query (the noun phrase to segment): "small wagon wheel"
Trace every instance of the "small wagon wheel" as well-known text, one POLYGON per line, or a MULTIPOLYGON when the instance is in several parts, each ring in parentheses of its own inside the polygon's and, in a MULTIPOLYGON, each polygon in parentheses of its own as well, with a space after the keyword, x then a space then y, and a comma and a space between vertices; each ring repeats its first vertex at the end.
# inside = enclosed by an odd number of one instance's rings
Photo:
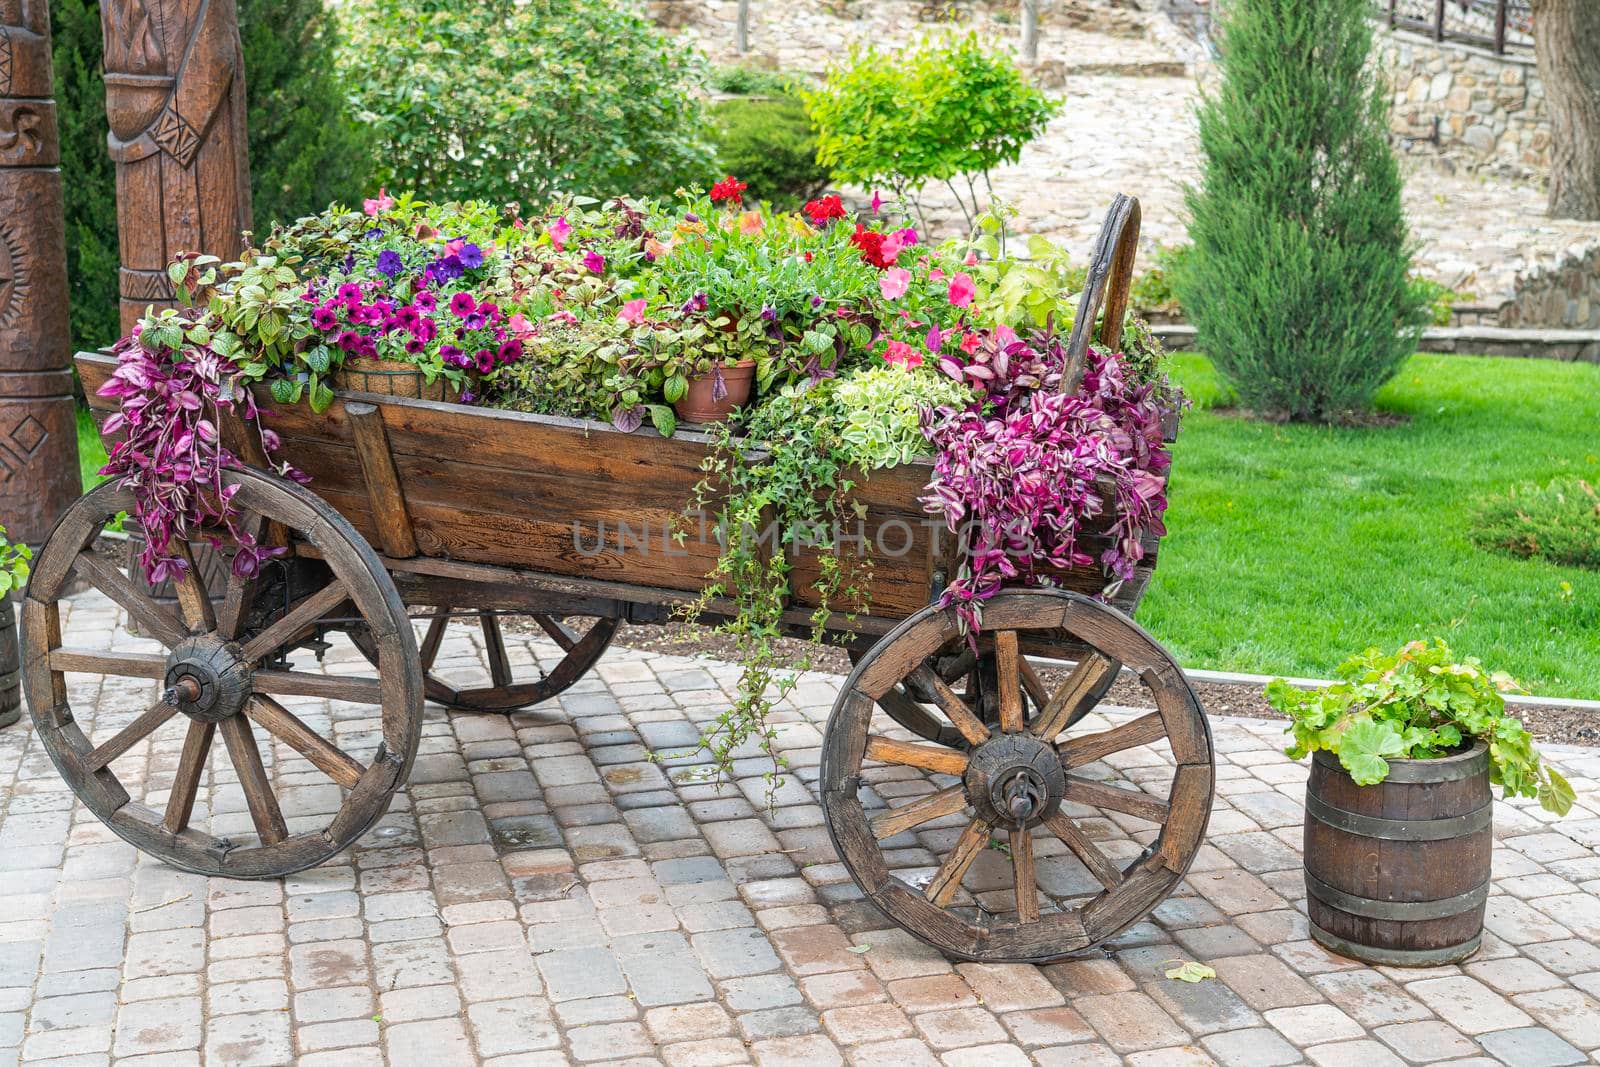
POLYGON ((834 844, 857 885, 884 913, 912 934, 956 957, 985 961, 1049 961, 1098 945, 1145 916, 1173 890, 1199 849, 1209 815, 1213 785, 1213 752, 1206 718, 1180 670, 1161 646, 1121 613, 1080 595, 1051 589, 1003 592, 986 605, 984 620, 992 683, 971 702, 934 676, 927 661, 962 640, 953 614, 930 606, 905 621, 864 655, 844 686, 825 729, 821 771, 823 809, 834 844), (961 747, 901 741, 876 733, 872 713, 893 707, 882 699, 909 683, 932 691, 940 708, 962 735, 961 747), (1158 709, 1099 732, 1065 736, 1066 723, 1092 707, 1103 675, 1130 668, 1150 690, 1158 709), (1088 649, 1062 683, 1048 693, 1021 650, 1069 643, 1088 649), (935 790, 896 807, 884 807, 870 788, 874 780, 904 779, 906 767, 932 772, 935 790), (1146 787, 1122 788, 1097 761, 1145 747, 1146 787), (1039 874, 1048 864, 1053 889, 1041 894, 1039 874), (934 852, 937 867, 917 866, 922 850, 934 852))
MULTIPOLYGON (((610 644, 618 628, 618 620, 606 617, 590 617, 587 629, 580 629, 581 619, 552 614, 485 611, 480 614, 479 624, 489 666, 490 684, 486 686, 458 686, 433 672, 454 610, 448 606, 434 609, 428 617, 428 625, 419 647, 427 698, 449 709, 463 712, 511 713, 539 704, 570 688, 598 662, 610 644), (512 665, 501 621, 514 619, 531 621, 561 650, 562 658, 548 669, 512 665)), ((374 651, 369 635, 359 626, 349 632, 354 645, 371 661, 374 651)))
MULTIPOLYGON (((224 474, 247 529, 286 536, 298 552, 269 562, 255 578, 229 577, 221 603, 209 599, 195 567, 176 583, 178 613, 142 592, 120 563, 95 550, 94 542, 111 518, 134 507, 132 494, 108 482, 69 507, 41 550, 24 603, 25 677, 33 721, 45 747, 72 791, 113 831, 139 848, 187 871, 240 878, 273 878, 319 864, 354 842, 382 816, 408 772, 421 734, 423 688, 415 639, 399 597, 377 555, 341 516, 314 495, 288 482, 252 470, 224 474), (62 633, 62 599, 75 576, 117 602, 157 651, 125 651, 72 625, 62 633), (378 660, 377 678, 301 670, 285 657, 300 646, 318 647, 323 628, 343 624, 353 613, 372 633, 378 660), (236 777, 213 775, 215 806, 195 811, 218 733, 236 777), (87 689, 94 722, 79 721, 68 695, 87 689), (178 734, 173 719, 186 725, 167 789, 165 781, 178 734), (330 704, 307 711, 296 698, 322 698, 330 704), (337 794, 319 786, 318 778, 335 783, 337 794)), ((174 541, 178 554, 193 557, 192 545, 174 541)))

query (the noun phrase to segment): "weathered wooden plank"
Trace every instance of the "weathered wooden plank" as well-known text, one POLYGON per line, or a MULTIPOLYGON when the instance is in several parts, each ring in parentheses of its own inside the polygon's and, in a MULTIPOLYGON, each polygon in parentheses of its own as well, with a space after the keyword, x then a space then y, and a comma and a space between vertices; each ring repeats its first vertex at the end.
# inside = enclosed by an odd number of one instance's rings
POLYGON ((390 448, 382 416, 374 404, 347 402, 345 408, 350 420, 356 450, 365 479, 372 514, 379 532, 379 542, 384 554, 393 557, 405 557, 417 554, 417 545, 413 535, 399 476, 390 448))

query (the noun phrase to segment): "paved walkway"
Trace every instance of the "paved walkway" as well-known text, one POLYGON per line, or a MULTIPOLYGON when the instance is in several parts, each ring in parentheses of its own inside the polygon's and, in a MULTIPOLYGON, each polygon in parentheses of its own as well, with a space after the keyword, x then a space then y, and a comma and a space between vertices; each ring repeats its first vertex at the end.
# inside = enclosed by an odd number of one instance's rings
MULTIPOLYGON (((378 829, 330 865, 277 883, 213 881, 167 869, 114 838, 66 792, 26 722, 0 734, 0 1063, 102 1064, 523 1065, 581 1062, 798 1065, 1219 1064, 1584 1063, 1600 1042, 1600 750, 1550 750, 1579 791, 1579 809, 1558 825, 1527 805, 1496 805, 1495 883, 1483 952, 1467 964, 1422 971, 1368 968, 1326 954, 1307 939, 1298 849, 1304 769, 1281 756, 1277 724, 1215 717, 1219 788, 1208 841, 1180 891, 1104 953, 1049 967, 953 964, 892 928, 863 902, 830 848, 813 791, 820 732, 839 679, 813 676, 798 687, 778 729, 796 774, 766 810, 759 760, 740 761, 736 786, 696 784, 694 768, 647 763, 647 751, 676 752, 725 702, 735 671, 726 664, 618 650, 556 705, 509 718, 429 713, 412 781, 378 829), (1219 977, 1193 986, 1165 979, 1162 971, 1186 958, 1211 963, 1219 977)), ((97 739, 117 730, 144 692, 73 676, 75 709, 97 739)), ((117 762, 118 773, 159 797, 169 780, 183 732, 170 725, 117 762)), ((284 746, 262 746, 287 809, 326 810, 326 790, 284 746)), ((82 597, 64 620, 75 644, 135 647, 109 601, 82 597)), ((239 823, 243 801, 221 761, 198 803, 196 823, 239 823)), ((354 744, 371 726, 319 701, 298 701, 294 711, 354 744)), ((466 630, 453 630, 441 662, 465 674, 484 671, 466 630)), ((1143 781, 1160 756, 1122 759, 1105 773, 1143 781)), ((933 787, 911 776, 879 781, 882 794, 911 795, 933 787)), ((522 639, 514 657, 547 659, 554 646, 522 639)), ((1041 850, 1040 872, 1076 861, 1041 850)), ((1126 828, 1099 819, 1094 834, 1116 840, 1126 828)), ((354 657, 348 647, 329 654, 331 670, 354 657)))

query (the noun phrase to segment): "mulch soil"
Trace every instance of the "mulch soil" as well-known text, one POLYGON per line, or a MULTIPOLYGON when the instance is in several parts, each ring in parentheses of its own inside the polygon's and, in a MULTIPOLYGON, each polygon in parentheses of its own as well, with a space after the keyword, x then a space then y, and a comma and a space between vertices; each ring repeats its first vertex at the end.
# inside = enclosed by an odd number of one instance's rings
MULTIPOLYGON (((736 661, 731 639, 706 627, 676 622, 662 625, 624 625, 614 641, 620 645, 641 650, 684 656, 705 655, 728 661, 736 661)), ((1595 746, 1600 744, 1600 713, 1588 710, 1536 705, 1520 705, 1514 710, 1537 740, 1544 742, 1595 746)), ((1211 714, 1282 720, 1282 716, 1265 702, 1261 686, 1253 684, 1228 684, 1196 681, 1191 683, 1204 709, 1211 714)), ((814 670, 842 675, 849 674, 851 665, 842 648, 811 648, 804 642, 784 640, 785 652, 798 655, 809 649, 815 653, 814 670)), ((1133 708, 1155 707, 1145 686, 1124 676, 1114 685, 1107 699, 1110 703, 1133 708)), ((1063 673, 1048 667, 1040 671, 1047 684, 1053 684, 1063 673)))

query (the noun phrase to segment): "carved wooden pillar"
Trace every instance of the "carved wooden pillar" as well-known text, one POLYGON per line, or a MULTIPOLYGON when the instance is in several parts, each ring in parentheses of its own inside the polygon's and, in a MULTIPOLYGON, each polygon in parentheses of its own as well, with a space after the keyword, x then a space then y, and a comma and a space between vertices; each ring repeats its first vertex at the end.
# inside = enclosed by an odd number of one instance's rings
POLYGON ((243 250, 241 233, 251 226, 244 69, 234 0, 101 0, 110 153, 116 164, 121 271, 120 284, 122 328, 129 331, 148 306, 172 306, 173 292, 165 269, 179 253, 198 252, 233 259, 243 250))
POLYGON ((70 361, 62 190, 55 105, 53 101, 49 14, 46 0, 0 0, 0 519, 12 541, 41 542, 61 511, 81 494, 70 361))

